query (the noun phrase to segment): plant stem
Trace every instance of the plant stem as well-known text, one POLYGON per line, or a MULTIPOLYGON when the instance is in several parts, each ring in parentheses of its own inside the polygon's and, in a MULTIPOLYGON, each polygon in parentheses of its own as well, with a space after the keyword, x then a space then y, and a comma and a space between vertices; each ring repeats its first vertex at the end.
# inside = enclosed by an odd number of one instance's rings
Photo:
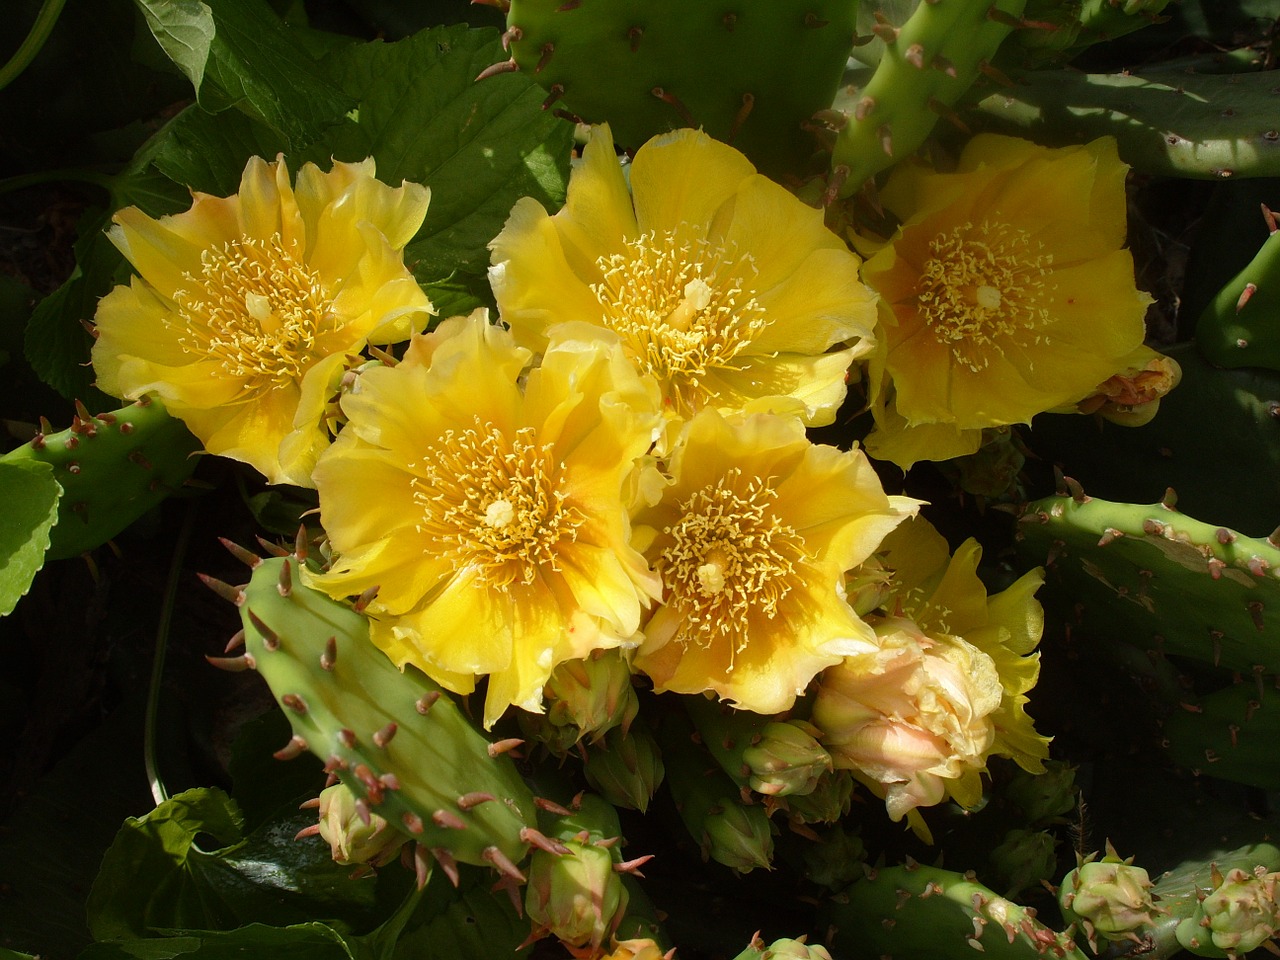
POLYGON ((67 0, 44 0, 40 10, 32 27, 24 41, 6 64, 0 68, 0 91, 7 86, 22 73, 43 47, 54 27, 67 0))
POLYGON ((155 648, 146 709, 144 736, 144 763, 153 798, 157 806, 169 799, 169 793, 160 773, 156 747, 156 729, 169 631, 183 564, 194 522, 196 502, 192 500, 188 505, 177 539, 166 585, 157 629, 155 648))

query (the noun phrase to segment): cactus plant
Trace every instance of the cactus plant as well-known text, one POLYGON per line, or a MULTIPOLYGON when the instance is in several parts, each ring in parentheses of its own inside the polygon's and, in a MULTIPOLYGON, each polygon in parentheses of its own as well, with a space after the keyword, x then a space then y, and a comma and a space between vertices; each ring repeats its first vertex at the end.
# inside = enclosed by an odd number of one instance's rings
POLYGON ((1005 960, 1027 960, 1052 957, 1058 960, 1085 960, 1085 955, 1068 935, 1055 932, 1036 919, 1035 911, 1000 896, 968 874, 913 863, 903 866, 867 870, 865 878, 856 881, 826 909, 835 933, 831 940, 834 949, 852 954, 917 960, 945 960, 978 955, 1005 960))
POLYGON ((678 0, 609 2, 598 0, 512 0, 508 11, 506 36, 513 58, 504 68, 520 67, 549 92, 543 107, 555 105, 588 122, 609 122, 619 144, 633 151, 653 135, 680 127, 701 127, 710 135, 734 144, 767 173, 776 174, 794 167, 812 152, 811 138, 801 129, 801 122, 830 104, 852 46, 855 3, 845 0, 807 0, 803 3, 764 4, 731 0, 712 5, 683 3, 678 0))
POLYGON ((1280 670, 1280 647, 1268 642, 1280 603, 1280 547, 1180 514, 1171 499, 1151 505, 1119 504, 1086 496, 1075 484, 1075 495, 1059 494, 1027 505, 1019 525, 1022 555, 1046 563, 1050 571, 1046 582, 1079 609, 1078 626, 1108 636, 1122 636, 1130 643, 1159 654, 1174 654, 1249 674, 1257 667, 1269 672, 1280 670))
POLYGON ((71 427, 54 433, 46 420, 33 440, 0 457, 0 462, 36 461, 50 464, 63 493, 59 503, 59 520, 52 530, 46 560, 72 557, 101 545, 180 488, 194 471, 199 445, 179 420, 169 417, 161 401, 146 398, 113 412, 92 415, 79 403, 71 427))
POLYGON ((432 857, 446 872, 455 873, 457 862, 492 866, 505 876, 524 881, 519 867, 537 834, 534 798, 509 757, 474 728, 453 700, 428 678, 410 668, 401 673, 368 639, 368 622, 358 612, 302 584, 296 557, 276 557, 256 562, 249 583, 240 589, 209 581, 240 607, 245 653, 217 665, 259 671, 291 722, 295 735, 276 755, 284 760, 308 750, 325 760, 327 769, 353 792, 361 819, 375 811, 415 842, 421 871, 427 871, 432 857))
POLYGON ((832 195, 849 196, 874 175, 916 152, 942 116, 955 117, 953 108, 978 78, 980 71, 1019 21, 1027 0, 937 0, 919 5, 907 21, 897 27, 881 16, 873 33, 885 46, 872 77, 832 119, 839 128, 832 154, 832 195))

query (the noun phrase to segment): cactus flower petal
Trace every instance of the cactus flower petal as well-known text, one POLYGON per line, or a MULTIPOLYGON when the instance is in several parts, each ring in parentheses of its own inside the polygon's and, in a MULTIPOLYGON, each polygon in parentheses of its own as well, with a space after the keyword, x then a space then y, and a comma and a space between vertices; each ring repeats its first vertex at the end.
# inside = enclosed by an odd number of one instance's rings
POLYGON ((1125 170, 1111 138, 1079 146, 1051 149, 1007 137, 980 134, 967 146, 955 173, 937 173, 918 166, 903 166, 886 185, 881 201, 902 220, 898 231, 865 263, 863 279, 882 296, 880 342, 869 367, 878 429, 867 440, 868 451, 906 467, 919 459, 939 459, 977 449, 981 429, 1029 421, 1037 414, 1087 398, 1104 381, 1126 368, 1128 358, 1142 343, 1148 296, 1135 287, 1132 257, 1124 248, 1125 170), (910 436, 914 430, 928 430, 927 442, 910 436), (938 447, 939 434, 953 440, 938 447))
POLYGON ((729 413, 767 400, 775 410, 787 405, 811 425, 830 423, 845 392, 845 374, 852 360, 870 350, 875 314, 872 296, 857 278, 858 259, 823 223, 823 216, 762 175, 736 150, 697 131, 681 130, 656 137, 638 151, 627 178, 615 155, 608 126, 596 127, 570 180, 567 205, 553 216, 527 197, 516 205, 504 229, 492 243, 491 280, 501 314, 520 342, 538 352, 559 336, 561 323, 590 324, 595 336, 617 338, 639 369, 658 380, 669 417, 686 419, 705 407, 729 413))
POLYGON ((549 349, 538 369, 524 373, 529 355, 480 310, 468 318, 454 318, 414 342, 398 366, 368 369, 341 402, 350 422, 315 467, 322 519, 335 555, 329 571, 310 577, 314 585, 336 597, 356 595, 375 585, 381 588, 368 607, 374 641, 398 664, 412 663, 454 692, 471 692, 478 677, 489 677, 484 720, 490 727, 511 704, 540 712, 544 686, 559 663, 633 641, 644 609, 658 593, 657 577, 630 543, 630 516, 623 502, 634 461, 651 446, 660 418, 655 388, 641 380, 617 350, 599 342, 549 349))
POLYGON ((403 249, 424 219, 430 191, 413 183, 394 188, 375 180, 374 162, 335 163, 328 173, 304 164, 294 188, 282 157, 271 163, 253 157, 246 166, 237 195, 222 198, 196 193, 189 211, 155 220, 132 207, 116 213, 110 237, 139 272, 130 284, 117 287, 99 303, 93 361, 101 390, 131 400, 154 392, 211 452, 247 462, 272 481, 311 486, 310 470, 329 441, 325 412, 343 374, 366 344, 400 341, 424 326, 433 307, 403 263, 403 249))

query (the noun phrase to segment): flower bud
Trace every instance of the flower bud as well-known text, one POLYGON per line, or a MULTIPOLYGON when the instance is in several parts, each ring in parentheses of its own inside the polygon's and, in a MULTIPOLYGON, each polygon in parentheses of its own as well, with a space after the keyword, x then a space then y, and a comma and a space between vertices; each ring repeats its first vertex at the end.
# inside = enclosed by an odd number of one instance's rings
POLYGON ((1233 956, 1246 954, 1271 940, 1280 928, 1280 908, 1276 901, 1276 888, 1280 873, 1266 873, 1264 867, 1251 874, 1235 868, 1223 877, 1215 868, 1212 872, 1214 890, 1198 903, 1193 914, 1180 922, 1176 930, 1177 940, 1188 950, 1200 956, 1233 956))
POLYGON ((801 720, 769 722, 761 732, 761 739, 744 750, 742 755, 743 761, 749 772, 748 781, 751 788, 759 793, 770 796, 805 795, 814 790, 823 774, 833 769, 831 756, 814 737, 822 732, 801 720))
POLYGON ((612 933, 625 912, 628 896, 620 876, 614 869, 614 858, 609 848, 570 839, 563 844, 569 851, 559 855, 538 848, 533 851, 529 865, 525 909, 531 921, 572 947, 590 946, 595 953, 612 933))
POLYGON ((999 888, 1007 897, 1012 898, 1028 887, 1038 887, 1042 881, 1048 881, 1055 877, 1058 869, 1054 838, 1049 832, 1015 829, 1008 832, 1001 843, 990 852, 989 859, 999 878, 999 888))
POLYGON ((394 860, 408 837, 394 828, 383 818, 375 813, 369 813, 367 823, 357 810, 357 797, 342 783, 327 788, 320 794, 319 831, 322 838, 330 845, 333 859, 340 864, 368 864, 377 868, 394 860))
POLYGON ((630 666, 619 650, 598 651, 590 657, 562 662, 552 673, 544 688, 547 720, 555 726, 577 730, 577 739, 588 736, 592 742, 597 741, 609 730, 620 725, 626 731, 637 714, 639 706, 632 684, 630 666))
POLYGON ((604 956, 601 960, 670 960, 674 955, 674 951, 663 951, 660 945, 650 937, 617 941, 614 942, 613 949, 610 953, 604 956))
POLYGON ((1156 907, 1150 892, 1152 885, 1146 870, 1132 865, 1132 858, 1122 861, 1108 842, 1105 855, 1101 861, 1086 861, 1068 874, 1059 889, 1059 903, 1066 921, 1079 920, 1091 941, 1098 935, 1113 941, 1126 939, 1141 928, 1152 923, 1162 911, 1156 907))
POLYGON ((588 747, 584 762, 584 773, 589 784, 614 805, 644 812, 664 776, 664 767, 660 750, 652 735, 643 724, 638 724, 625 734, 620 727, 608 731, 601 743, 588 747))

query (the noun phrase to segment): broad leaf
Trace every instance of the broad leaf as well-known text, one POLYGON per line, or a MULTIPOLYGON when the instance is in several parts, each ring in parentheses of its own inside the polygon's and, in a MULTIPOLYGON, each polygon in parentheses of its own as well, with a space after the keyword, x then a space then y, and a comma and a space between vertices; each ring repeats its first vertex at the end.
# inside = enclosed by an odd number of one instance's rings
POLYGON ((171 960, 176 957, 194 960, 243 960, 247 957, 269 957, 273 960, 353 960, 356 956, 339 932, 322 923, 312 922, 282 928, 260 924, 254 924, 226 932, 204 931, 160 939, 146 939, 97 943, 79 954, 78 960, 171 960))
MULTIPOLYGON (((475 82, 481 70, 506 57, 495 30, 474 30, 460 26, 430 29, 394 44, 367 43, 333 58, 335 75, 342 88, 361 102, 355 124, 335 133, 334 155, 350 161, 371 155, 377 159, 379 177, 393 184, 405 179, 426 183, 433 191, 426 222, 405 254, 420 281, 428 284, 452 277, 451 291, 470 284, 464 277, 483 278, 488 265, 487 245, 503 226, 516 200, 527 194, 554 210, 564 201, 573 127, 539 108, 545 94, 523 74, 506 74, 475 82)), ((460 296, 449 305, 456 311, 475 304, 460 296)))
POLYGON ((200 106, 214 114, 234 106, 288 139, 296 147, 313 142, 326 125, 339 121, 353 104, 323 74, 265 0, 136 0, 159 44, 193 83, 200 106))
POLYGON ((0 458, 0 502, 5 504, 6 521, 0 527, 0 616, 7 615, 26 592, 38 570, 42 567, 51 529, 57 521, 57 504, 62 492, 48 464, 36 461, 7 461, 0 458))
POLYGON ((143 817, 127 820, 108 851, 87 902, 90 928, 97 939, 127 939, 154 936, 164 931, 229 930, 255 922, 284 926, 319 919, 332 920, 343 929, 363 929, 377 924, 400 902, 411 879, 405 870, 357 881, 350 880, 351 868, 333 863, 327 844, 317 838, 294 840, 299 830, 314 821, 314 812, 295 811, 264 823, 247 837, 243 833, 243 819, 237 804, 219 789, 201 788, 182 792, 143 817))

